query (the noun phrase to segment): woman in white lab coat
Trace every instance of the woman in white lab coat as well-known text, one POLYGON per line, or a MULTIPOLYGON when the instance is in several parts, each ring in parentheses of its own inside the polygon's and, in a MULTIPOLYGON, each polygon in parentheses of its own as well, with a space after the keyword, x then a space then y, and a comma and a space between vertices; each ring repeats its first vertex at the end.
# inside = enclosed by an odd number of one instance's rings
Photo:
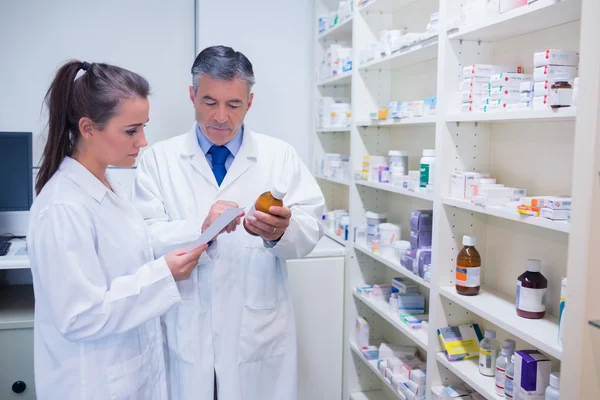
POLYGON ((167 400, 167 391, 162 332, 159 317, 182 300, 175 281, 186 279, 196 266, 205 246, 188 253, 174 251, 155 261, 151 243, 143 219, 117 185, 106 176, 107 166, 132 167, 141 147, 148 145, 143 134, 149 111, 149 84, 143 77, 122 68, 105 64, 71 61, 60 68, 45 98, 49 111, 48 139, 36 185, 37 198, 32 206, 28 242, 36 301, 34 331, 35 382, 38 399, 84 400, 97 399, 167 400))

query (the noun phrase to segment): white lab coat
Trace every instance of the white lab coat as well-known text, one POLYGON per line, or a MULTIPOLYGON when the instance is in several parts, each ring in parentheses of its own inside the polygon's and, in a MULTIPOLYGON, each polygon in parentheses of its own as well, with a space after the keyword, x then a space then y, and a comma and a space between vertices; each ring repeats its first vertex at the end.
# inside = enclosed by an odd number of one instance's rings
POLYGON ((188 133, 159 143, 145 152, 137 169, 132 200, 149 223, 155 242, 155 251, 160 255, 160 246, 176 235, 178 240, 197 236, 211 205, 218 200, 234 201, 243 207, 251 206, 262 192, 271 190, 274 183, 283 179, 288 182, 289 189, 283 201, 292 211, 291 225, 275 247, 267 249, 261 238, 249 235, 241 225, 235 233, 219 235, 216 260, 212 265, 200 266, 190 279, 180 284, 183 303, 169 312, 163 318, 168 346, 167 367, 171 400, 213 400, 214 370, 218 378, 219 400, 295 400, 297 389, 297 365, 295 324, 287 280, 286 259, 300 258, 311 252, 323 234, 320 219, 324 203, 321 190, 292 147, 283 141, 245 130, 242 145, 220 187, 197 141, 195 126, 188 133))
MULTIPOLYGON (((35 295, 34 339, 35 379, 38 399, 85 400, 164 400, 168 399, 160 316, 182 300, 164 257, 154 261, 151 243, 143 218, 126 198, 127 193, 116 194, 109 190, 84 167, 68 156, 32 205, 28 244, 35 295)), ((118 184, 111 182, 113 189, 119 193, 118 184)))

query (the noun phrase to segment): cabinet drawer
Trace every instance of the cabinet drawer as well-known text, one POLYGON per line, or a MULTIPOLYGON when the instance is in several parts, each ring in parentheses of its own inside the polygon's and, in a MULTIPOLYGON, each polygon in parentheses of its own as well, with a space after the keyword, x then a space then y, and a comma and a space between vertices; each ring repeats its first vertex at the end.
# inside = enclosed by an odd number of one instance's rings
POLYGON ((0 399, 5 400, 36 400, 34 380, 33 351, 33 329, 14 329, 0 330, 0 399), (24 388, 26 389, 21 393, 16 393, 24 388))

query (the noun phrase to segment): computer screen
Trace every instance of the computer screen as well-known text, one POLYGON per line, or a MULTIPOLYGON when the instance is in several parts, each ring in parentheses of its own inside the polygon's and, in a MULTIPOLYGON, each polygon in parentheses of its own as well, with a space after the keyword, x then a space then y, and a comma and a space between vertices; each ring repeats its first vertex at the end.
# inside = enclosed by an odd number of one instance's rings
POLYGON ((31 206, 33 198, 32 150, 32 132, 0 132, 0 212, 11 211, 28 211, 31 206))

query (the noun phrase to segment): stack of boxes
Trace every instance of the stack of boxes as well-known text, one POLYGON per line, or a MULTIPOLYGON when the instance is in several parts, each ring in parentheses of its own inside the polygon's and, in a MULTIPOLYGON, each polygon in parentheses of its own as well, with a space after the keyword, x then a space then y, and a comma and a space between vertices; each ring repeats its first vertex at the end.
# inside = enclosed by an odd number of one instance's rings
MULTIPOLYGON (((521 67, 502 66, 483 64, 476 64, 467 66, 463 68, 463 79, 459 86, 461 101, 462 103, 461 108, 463 112, 485 112, 501 108, 502 104, 510 103, 514 97, 514 87, 516 81, 522 79, 521 67), (503 87, 507 88, 509 87, 513 88, 510 93, 504 93, 503 87), (494 89, 492 98, 492 87, 494 89)), ((516 84, 518 89, 520 82, 516 84)))
POLYGON ((332 78, 352 70, 352 48, 341 44, 332 44, 325 49, 324 56, 319 69, 319 80, 323 81, 332 78))
POLYGON ((417 275, 423 278, 425 274, 425 266, 431 264, 432 225, 433 227, 433 214, 432 210, 413 210, 410 218, 411 231, 410 240, 411 246, 401 258, 401 265, 405 268, 411 271, 417 275))
POLYGON ((552 86, 557 82, 568 82, 572 87, 577 76, 577 68, 579 60, 579 56, 578 52, 551 49, 534 53, 534 65, 535 69, 533 74, 534 88, 533 109, 547 109, 551 106, 549 97, 552 86))

